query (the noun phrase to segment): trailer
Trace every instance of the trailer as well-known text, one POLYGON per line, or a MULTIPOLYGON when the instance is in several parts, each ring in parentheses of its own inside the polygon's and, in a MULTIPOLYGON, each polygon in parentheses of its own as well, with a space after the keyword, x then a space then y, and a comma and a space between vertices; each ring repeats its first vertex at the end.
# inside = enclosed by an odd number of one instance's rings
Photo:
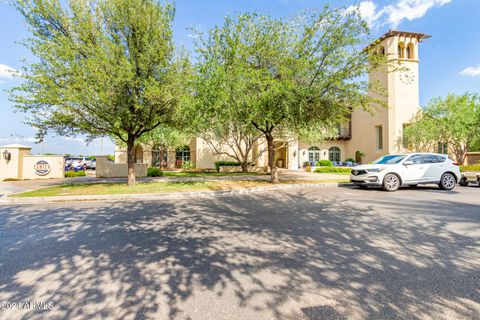
POLYGON ((471 183, 477 183, 477 184, 480 188, 480 172, 462 172, 461 176, 461 180, 459 182, 460 185, 463 186, 467 186, 471 183))

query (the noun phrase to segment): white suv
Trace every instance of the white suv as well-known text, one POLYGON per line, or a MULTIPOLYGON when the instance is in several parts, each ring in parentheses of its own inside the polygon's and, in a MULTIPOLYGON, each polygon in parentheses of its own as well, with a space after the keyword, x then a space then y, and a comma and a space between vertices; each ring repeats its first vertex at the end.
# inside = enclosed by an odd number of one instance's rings
POLYGON ((385 191, 395 191, 402 186, 415 186, 419 184, 437 184, 442 190, 452 190, 460 180, 461 176, 458 164, 449 159, 447 155, 428 153, 416 153, 412 154, 397 154, 384 156, 370 164, 357 166, 351 171, 350 178, 351 182, 361 187, 374 186, 382 186, 385 191))

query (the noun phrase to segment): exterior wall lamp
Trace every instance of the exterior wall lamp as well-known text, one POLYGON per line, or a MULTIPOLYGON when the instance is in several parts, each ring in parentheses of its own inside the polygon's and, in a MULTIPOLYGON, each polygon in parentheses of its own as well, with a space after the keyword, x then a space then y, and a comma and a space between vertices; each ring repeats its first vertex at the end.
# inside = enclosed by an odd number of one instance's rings
POLYGON ((3 153, 3 156, 4 158, 7 162, 11 160, 11 153, 7 150, 6 149, 3 153))

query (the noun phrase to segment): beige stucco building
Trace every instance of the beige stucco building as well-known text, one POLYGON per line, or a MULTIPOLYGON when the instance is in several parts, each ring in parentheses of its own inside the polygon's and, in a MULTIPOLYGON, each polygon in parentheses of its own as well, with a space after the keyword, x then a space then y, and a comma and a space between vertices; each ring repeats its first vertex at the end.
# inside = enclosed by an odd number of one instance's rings
MULTIPOLYGON (((351 115, 351 121, 343 125, 339 130, 337 138, 311 144, 293 140, 287 144, 283 141, 279 141, 276 152, 277 166, 292 169, 299 169, 306 161, 317 161, 323 159, 340 162, 350 158, 357 162, 368 163, 386 154, 404 152, 403 141, 403 129, 420 108, 419 101, 419 43, 430 36, 420 33, 394 31, 389 31, 378 39, 375 43, 379 54, 385 54, 390 63, 382 69, 371 73, 368 77, 370 82, 380 83, 386 92, 386 107, 379 107, 373 112, 355 110, 351 115)), ((214 168, 215 161, 226 160, 225 156, 215 155, 206 143, 200 138, 192 138, 188 145, 161 151, 152 145, 138 145, 136 152, 137 163, 145 163, 149 166, 160 166, 169 168, 180 167, 182 162, 188 160, 194 162, 197 168, 214 168)), ((115 151, 115 163, 126 163, 126 151, 118 147, 115 151)), ((255 163, 257 167, 267 166, 267 156, 265 152, 255 163)), ((263 141, 258 148, 263 148, 263 141)))

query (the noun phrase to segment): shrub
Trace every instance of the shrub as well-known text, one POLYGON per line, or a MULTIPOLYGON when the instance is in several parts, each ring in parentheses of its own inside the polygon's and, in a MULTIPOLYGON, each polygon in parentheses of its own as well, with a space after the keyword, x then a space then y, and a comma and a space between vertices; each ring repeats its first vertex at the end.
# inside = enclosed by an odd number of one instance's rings
POLYGON ((163 175, 163 173, 160 168, 154 167, 152 167, 147 169, 147 176, 150 177, 159 177, 163 175))
POLYGON ((316 163, 317 166, 321 166, 328 167, 333 166, 333 163, 329 160, 321 160, 316 163))
POLYGON ((195 163, 191 161, 183 161, 182 166, 182 171, 187 172, 189 172, 195 170, 195 163))
POLYGON ((352 158, 348 158, 344 160, 346 161, 344 162, 352 162, 352 163, 356 161, 352 158))
POLYGON ((220 170, 220 166, 240 166, 240 163, 235 161, 216 161, 215 164, 215 166, 218 173, 220 170))
POLYGON ((345 174, 349 174, 351 171, 352 170, 348 168, 330 167, 320 167, 322 168, 317 168, 313 171, 316 173, 332 173, 345 174))
POLYGON ((466 165, 461 167, 461 171, 464 172, 472 171, 476 172, 480 171, 480 164, 475 164, 473 165, 466 165))
POLYGON ((66 171, 65 173, 65 177, 68 178, 79 177, 86 176, 86 174, 84 170, 80 170, 78 171, 66 171))

